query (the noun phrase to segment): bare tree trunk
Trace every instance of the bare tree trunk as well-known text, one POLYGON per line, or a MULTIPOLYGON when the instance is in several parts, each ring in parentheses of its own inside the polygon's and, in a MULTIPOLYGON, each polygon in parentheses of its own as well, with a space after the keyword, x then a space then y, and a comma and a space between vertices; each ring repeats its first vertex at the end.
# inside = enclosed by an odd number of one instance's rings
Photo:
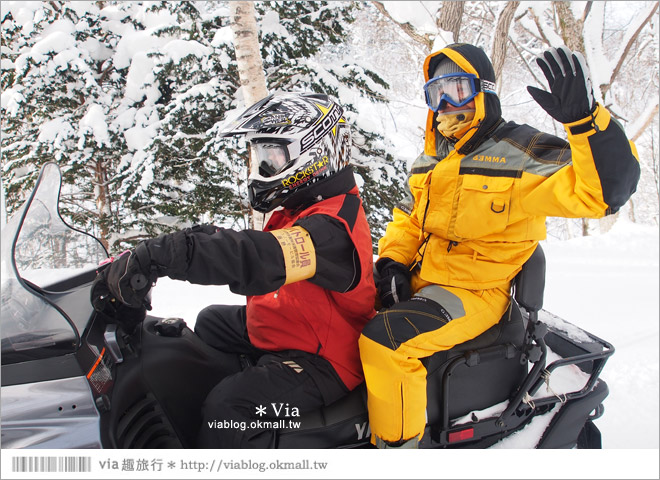
POLYGON ((618 219, 620 214, 620 210, 615 213, 601 218, 600 218, 598 223, 599 227, 601 233, 605 233, 609 231, 614 225, 618 219))
POLYGON ((628 202, 630 206, 629 215, 629 219, 630 219, 632 223, 636 223, 635 206, 635 204, 632 197, 631 197, 628 202))
MULTIPOLYGON (((238 71, 246 106, 250 106, 267 96, 268 92, 260 49, 256 17, 256 12, 252 1, 230 1, 229 6, 231 20, 230 24, 233 35, 238 71)), ((259 212, 251 211, 250 228, 264 227, 266 218, 259 212)), ((248 158, 248 172, 252 172, 258 166, 252 164, 248 158)))
MULTIPOLYGON (((569 2, 561 1, 553 1, 552 4, 558 18, 561 36, 565 44, 570 50, 579 52, 585 55, 585 49, 583 35, 583 29, 584 23, 582 19, 578 20, 574 16, 569 2)), ((604 220, 609 217, 603 217, 599 222, 600 228, 603 233, 611 228, 610 221, 616 220, 616 217, 604 220)), ((582 236, 589 236, 589 220, 583 217, 582 222, 582 236)))
POLYGON ((581 219, 582 227, 582 236, 589 236, 589 223, 588 219, 584 218, 581 219))
POLYGON ((464 1, 443 1, 440 13, 440 17, 438 18, 437 25, 440 29, 452 33, 454 43, 459 41, 461 23, 464 11, 464 1))
POLYGON ((552 4, 558 17, 560 29, 560 33, 566 46, 573 51, 578 51, 583 54, 585 53, 585 49, 583 35, 583 29, 584 23, 582 19, 579 20, 574 17, 571 8, 570 3, 565 1, 553 1, 552 4))
POLYGON ((99 218, 100 240, 104 247, 109 251, 109 226, 111 214, 110 209, 110 204, 107 179, 107 170, 104 164, 99 161, 94 166, 94 181, 95 185, 94 192, 96 207, 99 218))
POLYGON ((268 95, 260 48, 256 18, 256 13, 253 2, 247 1, 233 1, 229 3, 231 21, 230 25, 234 36, 234 42, 239 76, 245 100, 246 106, 250 106, 268 95))
POLYGON ((496 83, 501 89, 501 76, 506 57, 510 27, 516 10, 521 2, 518 1, 509 1, 499 16, 496 29, 491 56, 496 78, 496 83))

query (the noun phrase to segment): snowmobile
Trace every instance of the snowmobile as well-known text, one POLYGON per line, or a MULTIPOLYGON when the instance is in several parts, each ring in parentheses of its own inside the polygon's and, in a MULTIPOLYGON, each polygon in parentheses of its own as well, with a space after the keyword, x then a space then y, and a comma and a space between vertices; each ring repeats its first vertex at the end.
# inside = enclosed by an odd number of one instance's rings
MULTIPOLYGON (((120 309, 114 316, 97 313, 90 303, 90 289, 107 251, 95 237, 67 225, 57 209, 62 185, 59 167, 51 162, 42 168, 34 190, 20 211, 9 220, 2 233, 2 377, 1 432, 3 448, 195 448, 195 439, 201 426, 201 406, 208 392, 223 378, 249 366, 249 359, 217 350, 201 341, 180 318, 156 318, 144 310, 125 319, 120 309)), ((551 418, 535 448, 601 448, 601 435, 594 421, 601 416, 609 388, 599 376, 614 346, 542 309, 546 262, 540 246, 513 282, 511 307, 499 323, 477 338, 425 359, 428 381, 427 424, 420 448, 488 448, 542 417, 551 418), (568 387, 553 382, 564 373, 568 387)), ((371 448, 364 384, 330 406, 300 415, 299 424, 279 426, 273 448, 371 448)))

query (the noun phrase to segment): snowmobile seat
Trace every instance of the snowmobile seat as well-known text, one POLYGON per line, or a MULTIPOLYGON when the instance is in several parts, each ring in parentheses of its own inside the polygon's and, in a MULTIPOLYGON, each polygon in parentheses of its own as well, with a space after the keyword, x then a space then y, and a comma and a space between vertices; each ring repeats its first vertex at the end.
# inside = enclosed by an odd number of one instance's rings
MULTIPOLYGON (((429 424, 440 424, 444 416, 448 419, 455 419, 474 411, 495 405, 509 399, 527 374, 527 364, 520 361, 526 333, 526 319, 521 312, 519 304, 529 313, 542 307, 545 278, 545 258, 540 244, 511 284, 514 292, 509 309, 498 323, 476 338, 423 360, 427 369, 427 412, 429 424)), ((301 424, 299 428, 279 430, 278 448, 305 448, 311 444, 316 448, 330 448, 368 441, 369 435, 365 384, 364 383, 333 404, 316 411, 307 413, 300 418, 301 424)))
POLYGON ((516 302, 528 312, 537 312, 542 309, 543 304, 546 270, 546 262, 544 253, 540 243, 532 255, 523 266, 523 267, 514 280, 513 285, 515 291, 514 296, 516 302))
POLYGON ((427 374, 427 407, 428 423, 433 424, 440 422, 443 418, 452 419, 466 415, 470 412, 484 409, 507 400, 520 384, 527 373, 527 367, 520 362, 525 336, 525 324, 519 308, 513 302, 501 321, 476 338, 443 352, 438 352, 426 360, 427 374))
POLYGON ((542 307, 545 282, 545 256, 539 244, 512 283, 513 294, 509 309, 498 323, 479 336, 449 350, 437 353, 427 359, 427 411, 429 424, 461 417, 473 411, 481 410, 509 399, 527 374, 527 362, 520 362, 526 339, 527 318, 536 318, 537 313, 542 307), (521 307, 525 309, 527 315, 523 315, 521 307))

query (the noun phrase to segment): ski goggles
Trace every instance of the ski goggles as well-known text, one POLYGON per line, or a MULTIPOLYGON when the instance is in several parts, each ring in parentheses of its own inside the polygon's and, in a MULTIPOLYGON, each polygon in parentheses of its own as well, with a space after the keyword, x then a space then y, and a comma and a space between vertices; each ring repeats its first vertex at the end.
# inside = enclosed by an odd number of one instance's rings
POLYGON ((451 73, 430 79, 424 86, 426 102, 429 108, 435 112, 445 107, 447 102, 456 107, 463 106, 471 101, 478 93, 483 92, 495 94, 495 84, 489 81, 477 78, 475 74, 461 73, 451 73))
POLYGON ((291 160, 287 146, 283 144, 270 141, 252 141, 247 144, 251 162, 257 162, 259 174, 264 177, 271 177, 277 175, 286 169, 290 165, 291 160))

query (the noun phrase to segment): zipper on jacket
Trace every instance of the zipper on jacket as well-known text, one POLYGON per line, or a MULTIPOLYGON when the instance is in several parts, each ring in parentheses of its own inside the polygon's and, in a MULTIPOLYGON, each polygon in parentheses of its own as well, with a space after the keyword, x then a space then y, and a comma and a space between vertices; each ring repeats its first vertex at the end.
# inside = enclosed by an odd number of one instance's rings
POLYGON ((425 253, 427 244, 430 238, 431 234, 429 233, 425 238, 421 245, 418 247, 417 252, 416 259, 409 266, 409 271, 412 272, 416 267, 422 263, 425 253), (420 252, 423 247, 425 249, 420 252))
MULTIPOLYGON (((433 170, 427 172, 424 182, 427 194, 427 199, 424 211, 419 237, 420 241, 423 238, 425 225, 430 204, 430 198, 431 194, 430 189, 430 183, 433 170)), ((428 236, 427 239, 428 241, 428 236)))
POLYGON ((449 253, 453 247, 458 245, 458 242, 454 241, 449 241, 449 242, 447 249, 448 254, 449 253))

